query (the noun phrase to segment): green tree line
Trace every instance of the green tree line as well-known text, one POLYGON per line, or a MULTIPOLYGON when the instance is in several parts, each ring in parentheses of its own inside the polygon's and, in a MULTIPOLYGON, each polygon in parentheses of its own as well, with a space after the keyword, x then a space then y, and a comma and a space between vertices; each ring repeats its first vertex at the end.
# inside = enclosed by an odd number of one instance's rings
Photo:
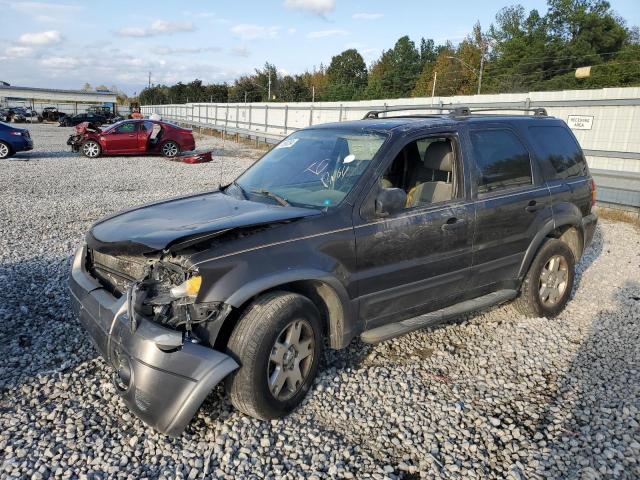
POLYGON ((241 77, 230 83, 204 85, 199 79, 187 84, 179 83, 171 86, 159 85, 144 89, 138 97, 141 104, 183 103, 188 102, 343 101, 410 97, 464 95, 476 93, 482 76, 482 93, 500 93, 627 86, 640 85, 640 33, 637 27, 628 27, 623 19, 616 14, 605 0, 548 0, 548 11, 543 16, 535 9, 528 12, 520 5, 506 6, 496 14, 494 23, 484 31, 478 22, 466 38, 456 46, 450 42, 436 44, 432 39, 422 38, 417 44, 407 36, 400 37, 393 47, 385 51, 368 67, 357 49, 348 49, 333 57, 330 64, 296 75, 282 75, 274 65, 268 62, 252 74, 241 77), (591 67, 589 76, 577 79, 576 68, 591 67))

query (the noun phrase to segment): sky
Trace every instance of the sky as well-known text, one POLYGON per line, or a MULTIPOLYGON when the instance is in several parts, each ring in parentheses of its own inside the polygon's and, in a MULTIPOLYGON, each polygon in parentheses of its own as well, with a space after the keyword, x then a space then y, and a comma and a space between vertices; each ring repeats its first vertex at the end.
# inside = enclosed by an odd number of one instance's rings
MULTIPOLYGON (((348 48, 357 48, 369 65, 404 35, 409 35, 417 44, 421 37, 432 38, 439 44, 449 40, 457 44, 469 33, 477 20, 485 29, 492 23, 499 9, 514 2, 507 0, 458 0, 454 2, 427 0, 182 0, 34 1, 0 0, 0 80, 22 86, 79 89, 85 84, 115 86, 131 95, 147 86, 150 71, 152 84, 186 82, 198 78, 207 83, 230 81, 263 66, 266 61, 275 64, 282 73, 301 73, 321 64, 328 65, 332 56, 348 48)), ((640 0, 610 0, 613 9, 631 25, 640 25, 640 0)), ((520 2, 527 10, 535 8, 546 13, 546 0, 524 0, 520 2)))

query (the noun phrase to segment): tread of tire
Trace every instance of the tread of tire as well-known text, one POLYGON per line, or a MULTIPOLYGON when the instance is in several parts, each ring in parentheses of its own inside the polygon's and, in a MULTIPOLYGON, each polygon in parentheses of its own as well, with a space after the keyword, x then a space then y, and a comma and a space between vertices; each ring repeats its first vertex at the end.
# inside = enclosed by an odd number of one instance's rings
MULTIPOLYGON (((274 291, 261 296, 250 305, 238 323, 228 343, 228 348, 233 351, 242 351, 254 359, 260 346, 260 341, 263 337, 262 333, 271 326, 266 322, 257 321, 274 312, 291 301, 302 297, 298 294, 282 291, 274 291)), ((256 411, 252 400, 255 390, 249 388, 249 382, 231 381, 231 377, 229 377, 227 392, 234 406, 242 412, 255 418, 266 419, 256 411), (247 388, 241 388, 242 383, 247 388)), ((246 373, 241 369, 234 375, 242 375, 246 373)))

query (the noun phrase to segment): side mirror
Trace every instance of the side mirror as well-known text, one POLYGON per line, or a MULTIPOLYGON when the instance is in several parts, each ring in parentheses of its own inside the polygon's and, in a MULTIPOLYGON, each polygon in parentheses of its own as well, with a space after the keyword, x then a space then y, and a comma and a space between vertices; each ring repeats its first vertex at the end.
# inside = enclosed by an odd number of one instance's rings
POLYGON ((399 188, 383 188, 378 194, 375 201, 375 212, 377 215, 384 216, 398 212, 404 209, 407 199, 407 195, 405 191, 399 188))

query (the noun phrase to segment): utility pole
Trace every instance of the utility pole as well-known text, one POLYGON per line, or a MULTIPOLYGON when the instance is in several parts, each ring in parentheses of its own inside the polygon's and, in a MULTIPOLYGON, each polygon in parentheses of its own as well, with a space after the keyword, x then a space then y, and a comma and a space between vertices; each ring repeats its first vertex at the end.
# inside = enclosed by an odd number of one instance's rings
POLYGON ((149 72, 148 77, 148 87, 151 88, 151 72, 149 72))
POLYGON ((271 99, 271 69, 269 69, 268 74, 268 100, 266 101, 270 101, 271 99))
POLYGON ((484 61, 484 47, 481 52, 481 57, 479 74, 478 79, 478 87, 477 94, 480 95, 481 93, 482 79, 483 75, 484 61))
POLYGON ((312 85, 312 103, 316 102, 315 101, 315 85, 312 85))
POLYGON ((433 107, 434 102, 434 98, 436 85, 437 77, 437 71, 434 71, 434 76, 432 88, 432 100, 431 104, 433 107))
POLYGON ((247 93, 245 90, 244 95, 244 102, 246 105, 247 101, 247 93))

